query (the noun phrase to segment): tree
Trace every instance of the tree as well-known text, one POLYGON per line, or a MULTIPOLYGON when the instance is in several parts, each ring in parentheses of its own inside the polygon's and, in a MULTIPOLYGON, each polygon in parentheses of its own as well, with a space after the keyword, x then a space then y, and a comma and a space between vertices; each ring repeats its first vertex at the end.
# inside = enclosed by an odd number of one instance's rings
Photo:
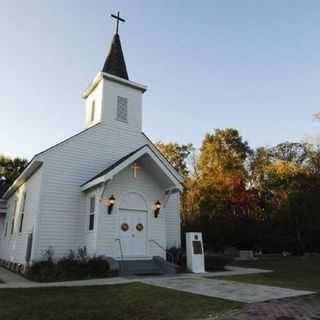
POLYGON ((307 167, 310 172, 310 174, 312 174, 316 176, 320 176, 320 146, 312 146, 310 144, 308 150, 307 167))
POLYGON ((252 152, 246 141, 243 141, 237 130, 228 128, 226 129, 216 129, 213 134, 206 134, 200 150, 201 151, 198 168, 202 173, 203 176, 207 171, 220 170, 243 171, 245 161, 248 155, 252 152))
POLYGON ((175 142, 173 142, 165 143, 160 141, 156 143, 156 146, 160 151, 169 161, 176 170, 181 174, 186 177, 187 176, 189 172, 187 162, 187 160, 189 156, 193 150, 193 145, 191 144, 181 144, 181 145, 175 142))
POLYGON ((287 238, 286 242, 282 242, 279 238, 279 246, 286 250, 289 247, 297 253, 302 253, 304 245, 304 230, 306 225, 307 217, 313 215, 306 208, 311 206, 305 202, 311 196, 309 183, 312 181, 308 166, 310 162, 309 157, 309 146, 305 144, 285 142, 272 148, 257 151, 256 156, 251 163, 252 174, 259 193, 261 208, 268 223, 274 226, 279 226, 282 231, 282 239, 287 238))
POLYGON ((212 214, 222 213, 228 211, 236 212, 240 208, 233 207, 231 199, 237 198, 237 193, 239 190, 239 185, 246 186, 247 172, 245 166, 246 159, 251 152, 247 142, 243 141, 237 130, 233 129, 216 129, 213 134, 207 134, 202 143, 198 164, 199 182, 200 195, 199 204, 200 210, 212 214))
POLYGON ((18 158, 20 157, 13 158, 7 157, 3 155, 0 155, 0 176, 2 179, 2 184, 0 181, 0 198, 7 189, 15 180, 22 172, 25 168, 28 162, 26 159, 18 158))
POLYGON ((278 144, 278 145, 271 149, 271 154, 273 155, 274 159, 279 160, 291 162, 295 162, 302 165, 307 158, 308 154, 308 145, 305 143, 290 142, 286 142, 284 143, 278 144))
POLYGON ((313 117, 314 119, 319 121, 320 119, 320 112, 316 113, 313 115, 313 117))
POLYGON ((172 165, 180 174, 184 176, 184 190, 182 196, 181 211, 182 219, 182 223, 185 223, 188 217, 194 213, 194 204, 193 200, 194 184, 195 181, 191 175, 190 177, 190 169, 193 171, 188 164, 188 159, 192 154, 191 165, 192 167, 192 161, 195 151, 195 150, 192 144, 179 144, 175 142, 164 143, 160 141, 155 144, 160 151, 168 160, 172 165))
POLYGON ((252 152, 251 156, 249 160, 249 169, 250 183, 251 187, 252 187, 260 191, 264 190, 265 174, 266 169, 271 163, 271 150, 265 147, 261 147, 252 152))

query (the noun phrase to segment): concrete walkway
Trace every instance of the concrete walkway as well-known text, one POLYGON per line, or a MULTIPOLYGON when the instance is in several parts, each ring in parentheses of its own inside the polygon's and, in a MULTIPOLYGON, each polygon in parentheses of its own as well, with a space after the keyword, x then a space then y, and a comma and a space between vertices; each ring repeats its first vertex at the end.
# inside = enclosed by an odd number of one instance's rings
MULTIPOLYGON (((241 310, 228 312, 223 317, 224 320, 257 320, 320 320, 320 295, 310 295, 305 297, 289 298, 252 304, 249 304, 242 309, 241 310)), ((217 320, 213 318, 208 320, 217 320)))
POLYGON ((87 280, 73 281, 56 282, 44 283, 35 282, 31 281, 16 273, 10 271, 4 268, 0 267, 0 279, 5 283, 0 283, 0 289, 11 288, 25 288, 48 287, 60 287, 85 286, 108 285, 128 283, 139 281, 143 281, 145 279, 157 279, 178 278, 186 276, 193 278, 202 278, 204 275, 210 277, 216 277, 232 275, 239 275, 256 273, 273 272, 269 270, 254 269, 235 267, 228 267, 228 271, 218 272, 211 272, 203 274, 179 274, 168 276, 161 276, 161 278, 152 276, 142 277, 143 276, 135 277, 121 277, 107 278, 87 280))
POLYGON ((28 280, 22 276, 16 273, 10 271, 2 267, 0 267, 0 280, 1 280, 5 283, 0 283, 0 286, 5 286, 8 284, 23 283, 27 284, 31 284, 32 282, 33 281, 28 280))
POLYGON ((161 279, 163 278, 143 279, 143 283, 191 293, 210 297, 219 298, 241 302, 248 303, 253 303, 290 297, 294 297, 312 294, 315 292, 281 288, 268 286, 250 284, 223 280, 194 277, 178 277, 174 278, 161 279))
POLYGON ((98 286, 124 284, 135 282, 139 282, 150 285, 161 287, 212 297, 247 303, 252 303, 284 298, 301 296, 311 294, 314 292, 308 291, 295 290, 269 286, 257 285, 225 280, 213 279, 221 276, 250 274, 259 273, 271 272, 270 270, 250 269, 245 268, 231 267, 226 272, 214 272, 202 274, 180 274, 168 276, 132 277, 119 277, 98 279, 75 281, 58 282, 50 283, 39 283, 30 281, 21 276, 0 267, 0 277, 5 283, 0 285, 0 289, 17 288, 59 287, 94 286, 98 286))
POLYGON ((262 269, 251 268, 247 268, 231 266, 227 266, 225 271, 211 272, 207 272, 203 274, 189 274, 195 277, 215 277, 221 277, 239 275, 259 274, 264 273, 270 273, 274 271, 270 270, 262 269))

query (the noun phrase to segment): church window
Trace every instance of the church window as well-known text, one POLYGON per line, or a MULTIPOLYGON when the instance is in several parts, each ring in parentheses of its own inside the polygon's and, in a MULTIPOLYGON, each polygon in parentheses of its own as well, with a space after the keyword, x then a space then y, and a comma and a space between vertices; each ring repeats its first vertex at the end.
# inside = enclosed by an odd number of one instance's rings
POLYGON ((91 111, 90 122, 92 123, 94 121, 95 117, 95 100, 93 100, 92 103, 91 107, 91 111))
POLYGON ((95 207, 96 201, 95 197, 90 197, 90 201, 89 206, 90 204, 89 213, 89 231, 93 231, 94 229, 95 212, 95 207))
POLYGON ((14 232, 15 218, 15 217, 12 218, 11 229, 11 234, 12 236, 14 232))
POLYGON ((18 201, 16 198, 13 212, 13 216, 11 224, 11 235, 13 235, 14 231, 15 222, 15 218, 17 207, 18 201))
POLYGON ((93 231, 94 229, 94 214, 90 214, 89 221, 89 231, 93 231))
POLYGON ((128 122, 128 99, 123 97, 118 96, 117 101, 117 120, 123 122, 128 122))
POLYGON ((7 237, 8 227, 8 222, 6 222, 5 229, 5 231, 4 236, 7 237))
POLYGON ((21 233, 23 228, 24 213, 25 209, 26 197, 26 191, 23 195, 23 200, 21 208, 20 219, 19 229, 19 233, 21 233))

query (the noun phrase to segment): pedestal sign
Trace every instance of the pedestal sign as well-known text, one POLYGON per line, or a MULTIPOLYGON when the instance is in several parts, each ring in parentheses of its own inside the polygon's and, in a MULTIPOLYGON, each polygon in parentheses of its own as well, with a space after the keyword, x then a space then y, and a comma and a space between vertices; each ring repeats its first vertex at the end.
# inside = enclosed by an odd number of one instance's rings
POLYGON ((187 266, 190 271, 194 273, 203 273, 205 272, 204 261, 204 254, 202 237, 202 233, 186 233, 186 238, 187 260, 187 266))

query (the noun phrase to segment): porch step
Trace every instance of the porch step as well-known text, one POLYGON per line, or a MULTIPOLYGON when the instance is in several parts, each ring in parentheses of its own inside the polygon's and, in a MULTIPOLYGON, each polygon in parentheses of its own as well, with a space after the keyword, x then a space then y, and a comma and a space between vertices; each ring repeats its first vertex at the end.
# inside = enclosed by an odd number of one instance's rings
POLYGON ((164 273, 160 267, 152 260, 151 259, 149 260, 123 260, 119 261, 120 267, 120 275, 124 276, 135 275, 163 275, 164 273))

